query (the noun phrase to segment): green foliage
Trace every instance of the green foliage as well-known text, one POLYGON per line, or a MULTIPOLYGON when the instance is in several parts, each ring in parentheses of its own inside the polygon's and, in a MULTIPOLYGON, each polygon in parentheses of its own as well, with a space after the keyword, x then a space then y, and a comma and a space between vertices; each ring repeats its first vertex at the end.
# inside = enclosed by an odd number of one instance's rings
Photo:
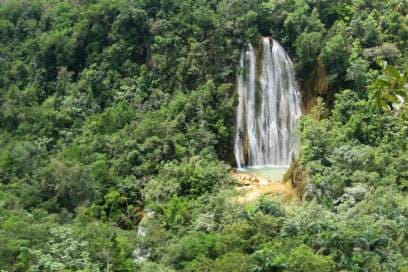
POLYGON ((308 187, 321 198, 334 199, 341 196, 345 187, 358 183, 365 183, 375 186, 385 185, 405 187, 405 169, 401 172, 399 164, 406 160, 407 145, 402 139, 406 136, 405 121, 391 112, 382 112, 375 108, 371 107, 374 98, 361 98, 350 90, 346 90, 336 95, 336 104, 332 111, 332 115, 328 118, 317 120, 311 116, 304 118, 301 133, 303 139, 301 159, 307 170, 312 184, 308 187))
POLYGON ((311 271, 315 271, 315 270, 328 272, 332 271, 335 265, 333 261, 332 261, 330 257, 320 256, 316 254, 308 247, 303 245, 294 249, 288 259, 288 270, 296 272, 311 271))
POLYGON ((169 264, 172 264, 176 269, 183 267, 186 263, 195 259, 199 257, 205 257, 210 258, 215 256, 215 247, 217 240, 216 236, 211 234, 195 233, 184 237, 176 244, 168 248, 170 254, 166 255, 172 259, 168 260, 169 264))
POLYGON ((211 192, 218 187, 226 184, 229 180, 228 174, 225 166, 206 158, 194 157, 180 163, 169 163, 163 166, 158 175, 157 180, 151 183, 149 195, 151 194, 150 198, 154 198, 155 201, 163 200, 173 195, 194 197, 211 192))
POLYGON ((99 271, 96 265, 92 264, 87 251, 88 243, 85 241, 81 241, 75 240, 71 229, 64 227, 59 227, 50 230, 50 238, 43 250, 33 250, 32 253, 37 260, 37 264, 32 267, 32 271, 64 271, 68 270, 75 271, 99 271))
POLYGON ((9 271, 320 271, 405 271, 408 266, 406 195, 408 186, 406 65, 408 43, 407 4, 403 1, 236 0, 203 0, 167 1, 145 0, 30 1, 0 0, 0 270, 9 271), (261 36, 271 36, 285 46, 293 60, 298 81, 305 97, 321 96, 312 112, 303 118, 300 128, 301 140, 301 164, 309 176, 304 198, 314 198, 318 202, 289 204, 266 198, 246 207, 236 202, 236 192, 228 188, 231 183, 228 172, 234 159, 232 154, 237 97, 233 90, 241 49, 250 40, 254 45, 261 36), (135 262, 132 253, 138 246, 148 252, 145 262, 135 262), (388 62, 382 71, 377 59, 388 62), (315 81, 328 88, 316 86, 315 81))
POLYGON ((240 253, 236 253, 232 252, 225 255, 220 258, 216 259, 210 267, 210 271, 219 272, 241 272, 248 271, 250 261, 248 256, 245 255, 240 253))
POLYGON ((386 66, 384 69, 383 74, 381 75, 368 87, 372 94, 374 98, 376 106, 382 109, 388 110, 392 110, 395 108, 399 109, 402 105, 407 104, 406 102, 408 98, 408 72, 400 73, 395 67, 391 66, 386 66))
POLYGON ((76 206, 81 204, 84 202, 92 200, 94 192, 94 188, 90 188, 87 182, 89 178, 87 173, 78 165, 68 165, 56 160, 52 160, 47 167, 44 168, 41 174, 41 194, 45 202, 46 206, 50 205, 49 209, 52 211, 57 211, 62 208, 65 208, 72 211, 76 206))

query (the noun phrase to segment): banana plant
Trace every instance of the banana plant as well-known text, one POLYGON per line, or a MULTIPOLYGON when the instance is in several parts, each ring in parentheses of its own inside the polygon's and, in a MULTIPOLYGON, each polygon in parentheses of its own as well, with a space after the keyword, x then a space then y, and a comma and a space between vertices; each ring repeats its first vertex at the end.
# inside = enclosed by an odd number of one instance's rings
POLYGON ((372 95, 373 95, 375 106, 384 110, 393 111, 397 111, 397 114, 407 104, 408 94, 408 70, 402 73, 397 70, 394 66, 388 65, 383 68, 383 74, 378 77, 368 88, 372 95))

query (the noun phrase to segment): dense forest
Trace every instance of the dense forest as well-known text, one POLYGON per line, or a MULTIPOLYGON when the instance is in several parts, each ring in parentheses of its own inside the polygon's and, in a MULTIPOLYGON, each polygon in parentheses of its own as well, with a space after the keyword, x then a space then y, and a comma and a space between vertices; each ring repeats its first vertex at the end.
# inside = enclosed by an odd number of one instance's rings
POLYGON ((299 271, 408 272, 408 102, 408 2, 403 0, 22 0, 0 0, 0 272, 39 271, 116 271, 169 272, 173 271, 242 272, 299 271), (285 202, 278 197, 263 197, 251 203, 238 203, 236 185, 229 173, 235 166, 233 148, 237 96, 235 85, 241 50, 248 42, 255 43, 263 36, 269 36, 280 42, 293 60, 302 100, 303 115, 298 128, 300 155, 287 174, 296 187, 298 197, 285 202))

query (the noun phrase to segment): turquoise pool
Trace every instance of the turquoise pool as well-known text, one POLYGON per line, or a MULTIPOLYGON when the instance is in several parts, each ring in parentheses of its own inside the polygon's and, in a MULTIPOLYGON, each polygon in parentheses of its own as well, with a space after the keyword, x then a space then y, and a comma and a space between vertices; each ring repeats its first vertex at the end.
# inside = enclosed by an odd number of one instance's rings
POLYGON ((268 179, 268 180, 281 181, 288 168, 287 166, 259 166, 255 167, 249 167, 238 169, 236 170, 239 172, 246 173, 250 173, 256 175, 256 176, 268 179))

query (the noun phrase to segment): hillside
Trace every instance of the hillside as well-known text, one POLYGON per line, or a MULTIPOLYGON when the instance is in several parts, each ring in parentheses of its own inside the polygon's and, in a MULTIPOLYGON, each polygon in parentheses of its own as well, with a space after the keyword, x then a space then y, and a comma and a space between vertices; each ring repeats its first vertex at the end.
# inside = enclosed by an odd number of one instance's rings
POLYGON ((169 272, 175 271, 222 272, 267 272, 354 271, 408 272, 408 2, 404 0, 88 0, 0 0, 0 271, 15 272, 29 271, 72 272, 116 271, 169 272), (258 53, 261 41, 277 40, 287 54, 300 97, 302 116, 293 131, 299 140, 285 184, 278 184, 296 191, 289 202, 273 195, 251 197, 251 201, 233 201, 242 197, 229 173, 238 165, 233 151, 237 135, 237 110, 239 106, 239 75, 245 75, 242 53, 251 44, 258 53))

